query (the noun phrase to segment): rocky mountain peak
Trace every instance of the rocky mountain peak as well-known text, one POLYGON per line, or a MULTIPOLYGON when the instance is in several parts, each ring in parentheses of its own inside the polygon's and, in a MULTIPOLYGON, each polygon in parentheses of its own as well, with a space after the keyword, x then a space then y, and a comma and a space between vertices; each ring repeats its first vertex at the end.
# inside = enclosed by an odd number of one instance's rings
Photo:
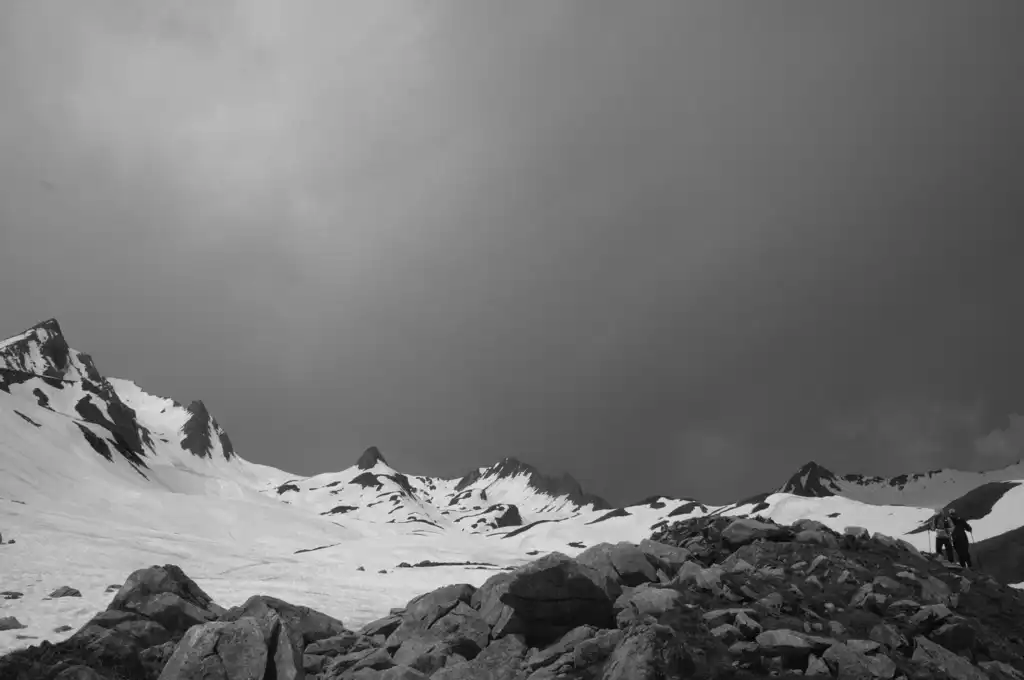
POLYGON ((35 325, 17 335, 0 342, 0 367, 50 378, 75 381, 80 380, 90 380, 98 383, 103 381, 91 358, 70 348, 57 320, 51 318, 35 325))
POLYGON ((185 409, 190 416, 179 432, 184 435, 180 443, 182 447, 200 458, 209 458, 214 448, 214 437, 220 442, 223 454, 225 459, 230 459, 235 455, 233 446, 227 434, 212 416, 202 400, 193 400, 185 409))
POLYGON ((777 492, 809 497, 823 497, 835 495, 834 483, 837 479, 836 475, 813 460, 803 465, 777 492))
POLYGON ((386 460, 376 446, 371 446, 364 451, 357 462, 357 467, 362 470, 368 470, 374 467, 379 463, 387 465, 386 460))
POLYGON ((463 477, 455 487, 458 492, 482 478, 505 479, 521 476, 528 476, 528 485, 536 491, 557 498, 565 497, 580 506, 592 503, 598 509, 611 509, 611 504, 598 496, 584 492, 582 486, 577 480, 567 473, 557 476, 551 476, 541 473, 533 466, 514 457, 507 457, 491 467, 473 471, 463 477))

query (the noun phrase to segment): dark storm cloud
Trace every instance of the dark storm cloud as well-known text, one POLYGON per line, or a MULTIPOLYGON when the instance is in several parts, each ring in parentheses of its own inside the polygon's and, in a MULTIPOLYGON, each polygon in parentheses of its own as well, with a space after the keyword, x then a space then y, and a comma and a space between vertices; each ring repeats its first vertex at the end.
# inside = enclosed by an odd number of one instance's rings
POLYGON ((721 500, 773 487, 809 458, 840 470, 887 474, 932 467, 1004 464, 1020 454, 1024 401, 1020 312, 1024 111, 1016 66, 1024 60, 1015 32, 1022 11, 1013 3, 866 6, 694 5, 674 2, 270 3, 212 2, 181 7, 112 1, 77 7, 12 2, 0 9, 0 315, 10 335, 47 316, 59 317, 73 344, 94 354, 102 370, 182 400, 203 398, 248 458, 305 474, 347 466, 371 443, 408 472, 452 474, 513 454, 554 472, 567 469, 598 493, 623 502, 658 492, 721 500))

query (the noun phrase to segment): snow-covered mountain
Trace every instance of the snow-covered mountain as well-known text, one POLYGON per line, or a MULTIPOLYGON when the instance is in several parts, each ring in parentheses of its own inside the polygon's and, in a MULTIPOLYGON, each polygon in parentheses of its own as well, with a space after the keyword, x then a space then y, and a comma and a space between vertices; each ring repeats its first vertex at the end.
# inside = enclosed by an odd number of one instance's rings
POLYGON ((904 474, 890 478, 855 474, 838 475, 812 461, 800 468, 777 492, 808 497, 840 496, 872 504, 899 505, 938 508, 984 484, 1024 479, 1024 463, 1019 461, 1002 468, 980 472, 944 469, 912 474, 904 474))
MULTIPOLYGON (((131 381, 104 377, 90 357, 69 347, 56 320, 49 320, 0 343, 0 533, 18 542, 1 546, 3 590, 55 587, 85 578, 112 584, 140 566, 172 561, 211 584, 212 594, 229 604, 237 593, 257 590, 293 601, 327 602, 354 626, 429 588, 455 582, 479 584, 496 569, 523 563, 538 553, 557 551, 572 555, 599 542, 639 541, 674 520, 715 515, 768 517, 784 523, 810 517, 840 531, 851 524, 899 537, 923 550, 932 538, 922 528, 936 508, 951 505, 972 521, 977 553, 985 570, 1008 582, 1024 582, 1024 472, 1020 464, 988 473, 941 471, 887 479, 835 474, 815 464, 807 464, 778 490, 719 507, 691 499, 657 496, 619 509, 584 491, 572 476, 551 477, 512 457, 454 479, 406 474, 393 468, 375 446, 354 455, 350 468, 305 477, 245 460, 201 400, 186 405, 149 393, 131 381), (390 571, 403 564, 429 564, 392 579, 390 571), (321 584, 314 594, 307 583, 321 584)), ((62 616, 69 625, 104 605, 102 591, 78 607, 54 600, 50 613, 21 612, 31 623, 27 634, 59 640, 48 623, 62 616)), ((13 633, 0 631, 0 652, 20 644, 13 633)), ((19 612, 19 602, 0 600, 0 615, 19 612)))

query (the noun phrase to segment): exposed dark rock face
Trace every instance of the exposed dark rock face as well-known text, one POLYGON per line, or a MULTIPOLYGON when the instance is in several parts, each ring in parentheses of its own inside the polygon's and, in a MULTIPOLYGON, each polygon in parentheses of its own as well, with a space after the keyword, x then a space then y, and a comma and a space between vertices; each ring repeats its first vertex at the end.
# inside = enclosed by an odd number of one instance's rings
POLYGON ((374 467, 379 463, 386 465, 386 461, 376 446, 371 446, 365 450, 358 460, 357 465, 358 469, 364 470, 368 470, 374 467))
POLYGON ((103 401, 110 416, 109 420, 94 402, 92 395, 87 395, 77 402, 75 409, 84 421, 102 427, 110 432, 116 444, 116 448, 130 462, 135 466, 146 467, 142 458, 145 454, 143 448, 141 435, 134 410, 124 404, 116 397, 111 387, 108 391, 101 392, 103 401))
POLYGON ((669 517, 684 515, 693 513, 694 511, 699 509, 701 512, 706 513, 708 509, 706 505, 695 501, 691 501, 681 505, 669 513, 669 517))
POLYGON ((835 484, 838 478, 832 472, 812 460, 803 466, 780 488, 778 492, 809 497, 825 497, 834 495, 839 489, 835 484))
POLYGON ((227 434, 212 416, 203 402, 199 400, 194 400, 186 407, 189 417, 181 429, 182 439, 180 443, 182 447, 200 458, 208 458, 212 456, 214 436, 221 443, 224 457, 228 461, 234 456, 234 449, 227 434))
POLYGON ((594 524, 618 517, 626 517, 632 514, 622 508, 618 508, 608 512, 598 518, 587 523, 588 524, 594 524))
POLYGON ((0 367, 0 390, 10 394, 11 392, 10 387, 17 384, 22 384, 29 381, 34 377, 32 374, 0 367))
POLYGON ((501 515, 496 518, 495 522, 495 526, 499 528, 514 526, 520 526, 523 522, 517 506, 513 505, 507 505, 501 515))
POLYGON ((14 410, 14 413, 30 424, 38 428, 42 427, 42 425, 26 415, 17 410, 14 410))
POLYGON ((987 516, 992 510, 995 504, 1008 492, 1019 485, 1019 482, 990 482, 976 487, 964 495, 947 504, 946 509, 955 509, 959 516, 967 521, 980 519, 987 516))
POLYGON ((579 482, 567 474, 557 477, 543 475, 535 467, 510 457, 484 470, 475 470, 461 478, 455 489, 460 491, 483 478, 492 477, 497 480, 522 475, 528 476, 530 486, 539 492, 544 493, 556 498, 565 498, 579 505, 593 504, 596 509, 611 509, 612 505, 598 496, 584 492, 579 482))

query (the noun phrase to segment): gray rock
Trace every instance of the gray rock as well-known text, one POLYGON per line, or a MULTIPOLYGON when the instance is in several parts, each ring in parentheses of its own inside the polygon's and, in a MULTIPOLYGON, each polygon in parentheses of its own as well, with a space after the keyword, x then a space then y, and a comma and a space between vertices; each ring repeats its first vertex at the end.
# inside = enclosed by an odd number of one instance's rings
POLYGON ((524 634, 531 645, 540 647, 552 643, 577 626, 590 624, 600 628, 613 627, 613 600, 609 595, 611 585, 605 576, 561 553, 551 553, 514 572, 497 575, 484 583, 474 596, 474 604, 478 603, 481 616, 491 626, 493 638, 511 634, 524 634))
POLYGON ((879 623, 873 627, 869 633, 869 639, 879 643, 891 650, 903 648, 909 644, 907 639, 893 626, 887 623, 879 623))
POLYGON ((737 627, 731 624, 721 624, 711 629, 711 634, 725 645, 730 645, 738 641, 743 640, 745 636, 741 632, 737 627))
POLYGON ((328 656, 336 656, 348 653, 358 644, 362 643, 364 648, 370 646, 364 642, 368 639, 364 636, 347 630, 346 632, 310 643, 305 648, 304 653, 328 656))
POLYGON ((751 617, 756 617, 757 613, 754 609, 746 608, 730 608, 726 609, 719 609, 706 612, 702 616, 703 621, 711 628, 722 623, 733 623, 736 617, 740 614, 744 614, 751 617))
POLYGON ((469 584, 456 584, 442 587, 412 599, 405 607, 405 617, 417 620, 423 620, 430 619, 428 626, 453 608, 457 602, 470 603, 477 589, 469 584))
POLYGON ((287 625, 286 629, 294 647, 301 650, 311 643, 343 634, 348 631, 341 621, 305 606, 291 604, 280 599, 262 595, 258 595, 249 598, 243 605, 230 609, 221 616, 219 620, 229 622, 245 617, 252 617, 260 621, 265 631, 271 627, 275 618, 279 618, 287 625))
POLYGON ((670 577, 674 575, 681 565, 691 558, 692 554, 687 549, 662 543, 645 538, 639 545, 639 549, 652 561, 660 567, 670 577))
POLYGON ((160 680, 194 680, 247 678, 263 678, 268 664, 268 641, 258 621, 247 617, 233 622, 215 622, 197 625, 189 629, 160 674, 160 680))
POLYGON ((665 588, 650 587, 633 590, 622 604, 622 610, 616 619, 620 628, 625 623, 641 620, 648 616, 657 618, 676 607, 682 601, 682 594, 677 590, 665 588))
POLYGON ((412 668, 428 676, 445 666, 448 658, 452 653, 451 647, 444 642, 415 639, 411 639, 402 643, 394 655, 393 659, 396 664, 412 668))
MULTIPOLYGON (((620 542, 615 544, 603 543, 588 548, 576 556, 577 563, 591 568, 600 573, 619 586, 637 586, 642 583, 657 582, 657 571, 647 556, 637 545, 627 542, 620 542)), ((614 591, 608 594, 614 598, 619 594, 614 591)))
POLYGON ((728 546, 735 548, 752 543, 758 539, 775 540, 787 540, 793 537, 793 532, 788 528, 762 522, 753 519, 741 518, 733 521, 722 531, 721 538, 728 546))
POLYGON ((913 653, 912 660, 928 669, 937 677, 942 677, 943 672, 953 680, 989 680, 985 672, 971 664, 967 659, 952 652, 922 636, 914 638, 915 649, 913 653))
POLYGON ((809 659, 807 668, 804 674, 807 676, 822 676, 831 677, 832 675, 831 670, 823 659, 811 653, 809 659))
POLYGON ((836 643, 827 649, 822 656, 829 667, 835 669, 837 677, 846 680, 889 680, 894 677, 897 666, 889 657, 882 655, 871 656, 842 643, 836 643))
POLYGON ((866 528, 858 526, 848 526, 844 528, 843 534, 859 540, 868 540, 870 537, 870 533, 866 528))
POLYGON ((762 625, 745 612, 739 612, 734 619, 734 624, 746 640, 752 639, 764 631, 762 625))
POLYGON ((49 597, 53 598, 72 597, 83 597, 79 590, 66 586, 62 586, 50 593, 49 597))
POLYGON ((0 617, 0 631, 23 629, 27 627, 19 621, 16 617, 10 616, 0 617))
POLYGON ((805 544, 814 544, 823 546, 834 549, 838 548, 838 541, 834 535, 825 531, 805 529, 797 532, 793 539, 794 542, 805 544))
POLYGON ((593 637, 599 631, 596 627, 585 625, 571 630, 555 643, 541 650, 534 651, 526 661, 526 667, 530 670, 536 670, 554 664, 564 657, 568 657, 567 661, 571 664, 573 651, 578 644, 593 637))
POLYGON ((520 635, 508 635, 492 643, 474 659, 447 666, 430 676, 434 680, 525 680, 528 672, 522 668, 522 661, 527 651, 526 643, 520 635))
POLYGON ((835 639, 810 635, 806 633, 786 629, 776 629, 763 632, 757 636, 755 641, 760 651, 766 656, 807 656, 811 653, 821 654, 832 645, 836 643, 835 639))
POLYGON ((371 637, 378 635, 390 636, 402 623, 402 616, 399 614, 393 614, 388 616, 374 621, 367 624, 360 629, 361 634, 371 637))
POLYGON ((380 673, 377 680, 428 680, 429 676, 414 669, 406 666, 399 665, 385 670, 380 673))
POLYGON ((601 680, 659 680, 670 677, 687 677, 695 670, 695 664, 682 642, 668 626, 656 625, 650 625, 631 628, 608 658, 601 680))

